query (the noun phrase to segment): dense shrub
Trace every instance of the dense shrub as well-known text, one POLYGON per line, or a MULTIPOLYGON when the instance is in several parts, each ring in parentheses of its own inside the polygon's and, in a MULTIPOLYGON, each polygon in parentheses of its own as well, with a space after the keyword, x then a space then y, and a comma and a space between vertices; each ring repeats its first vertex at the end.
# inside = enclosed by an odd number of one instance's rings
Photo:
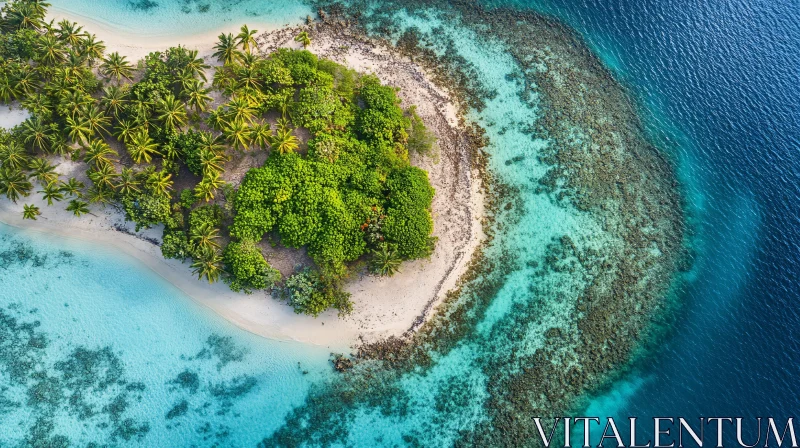
POLYGON ((416 112, 413 106, 409 111, 409 123, 410 125, 407 132, 408 136, 408 141, 407 146, 409 151, 424 155, 430 155, 433 151, 435 145, 436 139, 435 135, 426 127, 421 119, 416 112))
POLYGON ((189 229, 197 228, 206 224, 217 228, 221 227, 224 216, 222 209, 218 205, 214 204, 212 205, 206 205, 200 206, 192 210, 189 215, 189 229))
POLYGON ((260 250, 253 241, 245 240, 240 242, 230 242, 224 252, 224 261, 227 269, 231 276, 228 281, 231 288, 235 291, 244 291, 249 293, 253 290, 272 288, 276 282, 280 280, 280 273, 269 265, 260 250))
POLYGON ((185 163, 188 169, 194 174, 201 177, 203 173, 203 168, 200 159, 200 150, 204 132, 195 131, 190 129, 186 132, 172 134, 168 136, 165 146, 171 146, 179 156, 185 163))
POLYGON ((191 257, 192 251, 186 233, 182 231, 165 229, 162 238, 161 251, 164 258, 171 259, 177 259, 184 260, 191 257))
POLYGON ((315 317, 330 307, 336 308, 342 315, 351 311, 352 305, 349 299, 351 295, 322 277, 319 272, 309 269, 305 269, 290 276, 286 281, 283 290, 284 297, 297 313, 309 314, 315 317))
POLYGON ((170 197, 162 195, 155 195, 148 192, 140 194, 125 196, 122 201, 126 214, 126 218, 136 224, 136 232, 143 228, 148 228, 161 223, 168 223, 171 219, 170 197))

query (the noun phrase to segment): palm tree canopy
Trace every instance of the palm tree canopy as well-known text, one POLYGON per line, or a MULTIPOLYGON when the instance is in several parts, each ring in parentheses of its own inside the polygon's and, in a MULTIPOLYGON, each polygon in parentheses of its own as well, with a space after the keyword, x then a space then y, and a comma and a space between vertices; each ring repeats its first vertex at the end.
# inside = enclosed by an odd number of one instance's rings
POLYGON ((195 260, 191 266, 193 268, 193 272, 198 275, 198 279, 206 277, 210 284, 218 280, 221 270, 221 266, 222 258, 218 251, 209 250, 201 253, 201 255, 195 260))
POLYGON ((243 51, 247 53, 251 53, 251 50, 257 46, 256 41, 254 37, 258 30, 250 30, 247 25, 243 25, 240 30, 240 33, 236 37, 236 44, 242 46, 243 51))
POLYGON ((52 181, 42 188, 44 189, 38 191, 38 193, 43 193, 43 199, 47 200, 48 206, 52 205, 54 200, 56 201, 60 201, 64 199, 63 191, 57 181, 52 181))
POLYGON ((109 78, 115 78, 119 82, 124 77, 130 81, 133 71, 133 66, 127 61, 125 56, 121 56, 118 52, 113 52, 103 59, 103 63, 99 66, 100 73, 109 78))
POLYGON ((304 46, 302 47, 306 48, 311 44, 311 40, 309 35, 307 31, 304 31, 294 38, 295 41, 299 42, 304 46))
POLYGON ((126 147, 127 150, 134 162, 138 164, 145 162, 146 163, 151 163, 153 155, 160 155, 157 144, 151 139, 147 131, 143 129, 139 129, 130 139, 130 141, 126 147))
POLYGON ((226 34, 224 33, 219 35, 218 39, 219 39, 218 43, 214 46, 215 52, 213 55, 215 57, 225 65, 231 65, 241 58, 240 53, 237 49, 238 45, 234 36, 230 33, 226 34))
POLYGON ((158 107, 160 114, 157 118, 162 121, 167 128, 174 129, 187 124, 187 116, 185 107, 181 101, 177 99, 172 95, 168 95, 158 103, 158 107))
POLYGON ((75 196, 80 197, 83 195, 81 190, 85 188, 84 182, 79 181, 75 178, 71 178, 66 182, 62 181, 60 185, 61 191, 71 196, 75 196))
POLYGON ((34 158, 28 163, 28 169, 32 171, 30 177, 34 178, 43 185, 48 184, 58 179, 58 175, 55 171, 55 166, 51 165, 50 162, 43 158, 34 158))
POLYGON ((72 199, 66 209, 67 211, 71 211, 76 216, 80 216, 84 214, 88 214, 89 212, 88 203, 77 199, 72 199))
POLYGON ((41 215, 40 208, 32 204, 25 204, 23 207, 23 219, 36 220, 37 216, 41 215))
POLYGON ((108 144, 101 140, 92 140, 86 150, 84 157, 84 161, 88 164, 93 164, 96 168, 106 164, 110 164, 115 161, 114 157, 118 156, 117 152, 111 148, 108 144))
POLYGON ((0 170, 0 192, 6 195, 15 204, 20 197, 26 197, 29 195, 32 188, 32 184, 27 179, 23 172, 17 169, 7 167, 0 170))

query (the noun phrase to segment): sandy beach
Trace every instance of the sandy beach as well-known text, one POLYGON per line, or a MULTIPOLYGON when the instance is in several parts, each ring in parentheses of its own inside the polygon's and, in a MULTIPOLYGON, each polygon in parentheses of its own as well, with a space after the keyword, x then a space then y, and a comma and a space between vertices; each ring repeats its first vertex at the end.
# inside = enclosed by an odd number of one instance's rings
MULTIPOLYGON (((72 22, 76 22, 88 32, 95 35, 107 45, 107 53, 116 51, 133 62, 143 58, 152 51, 162 51, 172 46, 181 45, 190 49, 197 49, 201 57, 209 57, 213 52, 213 47, 217 40, 217 36, 222 33, 238 33, 240 27, 243 23, 226 26, 190 35, 176 33, 172 34, 155 33, 147 34, 131 33, 92 17, 86 16, 52 5, 48 10, 46 21, 54 20, 55 24, 64 19, 72 22)), ((282 24, 257 22, 248 24, 251 28, 266 32, 283 28, 282 24)))
MULTIPOLYGON (((343 37, 330 31, 319 30, 312 33, 313 42, 309 50, 362 72, 377 74, 384 83, 400 87, 399 95, 405 107, 415 103, 419 114, 438 137, 439 152, 431 157, 412 156, 412 163, 427 170, 436 192, 432 208, 438 245, 430 259, 404 263, 399 274, 387 279, 365 275, 351 281, 347 286, 354 304, 353 313, 341 319, 331 310, 316 318, 295 314, 291 307, 261 291, 248 295, 231 292, 224 283, 210 284, 196 280, 187 263, 164 259, 157 244, 162 236, 160 226, 134 234, 132 223, 126 222, 123 213, 114 207, 92 206, 92 214, 77 218, 65 210, 66 201, 49 207, 36 192, 16 205, 4 198, 0 202, 0 221, 33 232, 47 232, 112 246, 137 259, 200 303, 241 328, 264 337, 297 341, 330 347, 332 351, 345 351, 351 346, 389 336, 399 336, 416 329, 425 319, 466 270, 472 255, 482 240, 483 197, 479 187, 478 173, 471 169, 469 150, 459 129, 456 108, 445 92, 435 85, 419 66, 394 54, 390 49, 351 37, 346 43, 343 37), (31 203, 41 207, 42 214, 37 221, 22 221, 22 205, 31 203)), ((109 52, 118 51, 134 61, 152 51, 179 44, 199 50, 201 55, 208 57, 220 31, 190 37, 148 38, 121 35, 97 22, 53 9, 49 18, 67 18, 78 22, 105 42, 109 52)), ((260 51, 267 53, 279 47, 298 47, 293 38, 300 28, 269 30, 258 37, 260 51)), ((85 177, 86 165, 61 160, 58 170, 62 177, 85 177)))

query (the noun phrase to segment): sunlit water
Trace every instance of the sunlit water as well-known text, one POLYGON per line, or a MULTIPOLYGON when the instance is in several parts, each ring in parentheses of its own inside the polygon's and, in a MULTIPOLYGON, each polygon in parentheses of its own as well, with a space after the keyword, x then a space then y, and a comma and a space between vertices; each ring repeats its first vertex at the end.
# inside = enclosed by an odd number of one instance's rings
POLYGON ((556 15, 581 31, 641 100, 654 134, 676 153, 695 228, 695 279, 686 293, 686 310, 659 356, 590 409, 593 415, 698 417, 715 415, 788 417, 795 414, 800 400, 798 346, 800 342, 800 317, 796 304, 800 295, 800 252, 797 245, 800 229, 800 93, 797 88, 800 72, 795 56, 800 53, 800 19, 796 2, 707 1, 692 5, 675 1, 612 2, 545 0, 531 6, 556 15))
MULTIPOLYGON (((678 2, 548 2, 515 5, 536 8, 559 16, 582 32, 602 58, 642 100, 644 116, 655 138, 677 161, 696 235, 694 279, 686 295, 686 310, 657 360, 593 403, 588 412, 601 415, 781 415, 797 407, 797 336, 798 246, 798 121, 797 66, 788 57, 799 53, 796 11, 789 9, 790 2, 750 5, 712 1, 694 9, 678 2)), ((327 377, 327 352, 310 347, 262 340, 228 326, 130 259, 83 244, 27 235, 2 227, 4 253, 9 253, 9 268, 1 273, 0 299, 5 315, 19 324, 37 321, 48 345, 30 350, 37 361, 26 380, 0 395, 0 409, 6 410, 12 430, 2 432, 0 444, 26 438, 36 417, 55 423, 54 432, 76 441, 143 440, 150 446, 183 446, 189 442, 252 445, 280 425, 286 412, 303 401, 309 384, 327 377), (104 391, 92 417, 80 421, 67 395, 84 386, 64 386, 64 400, 54 405, 28 400, 38 372, 64 376, 58 368, 79 348, 98 351, 107 347, 124 368, 122 379, 104 391), (197 392, 171 383, 184 371, 197 373, 197 392), (49 256, 43 264, 27 256, 14 262, 20 247, 49 256), (128 404, 121 416, 107 405, 122 394, 128 404), (221 362, 219 353, 233 353, 233 361, 221 362)), ((127 0, 96 2, 52 0, 56 6, 135 34, 161 35, 210 31, 239 22, 300 23, 309 9, 298 2, 142 1, 127 0)), ((447 30, 458 39, 462 55, 479 68, 483 81, 499 93, 475 119, 487 128, 492 142, 490 164, 504 178, 523 185, 541 172, 530 173, 531 166, 505 163, 515 157, 535 157, 538 143, 515 131, 520 111, 529 114, 505 76, 514 70, 514 61, 489 42, 475 40, 468 29, 447 30)), ((425 377, 409 376, 402 386, 414 395, 414 408, 402 423, 373 413, 360 416, 352 425, 350 441, 357 446, 403 444, 403 427, 431 425, 435 404, 428 394, 447 381, 466 384, 478 403, 486 379, 469 368, 476 349, 456 349, 425 377)), ((523 197, 528 213, 507 237, 517 247, 520 258, 536 260, 555 235, 592 235, 592 224, 534 194, 523 197)), ((523 268, 509 277, 481 325, 487 334, 516 301, 525 299, 529 275, 523 268)), ((439 422, 443 445, 467 421, 439 422)), ((426 21, 409 17, 407 23, 425 30, 443 24, 433 15, 426 21)), ((548 310, 557 319, 558 304, 553 303, 548 310)), ((481 409, 474 409, 473 422, 481 418, 481 409)))

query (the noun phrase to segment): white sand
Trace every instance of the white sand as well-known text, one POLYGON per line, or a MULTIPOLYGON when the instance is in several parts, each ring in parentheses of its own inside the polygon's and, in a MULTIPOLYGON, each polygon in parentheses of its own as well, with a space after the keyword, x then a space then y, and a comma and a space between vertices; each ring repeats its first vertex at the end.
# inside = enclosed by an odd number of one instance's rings
POLYGON ((15 102, 8 106, 0 104, 0 128, 4 128, 9 129, 20 124, 29 117, 28 111, 22 108, 15 102))
MULTIPOLYGON (((47 12, 46 21, 55 20, 56 24, 60 21, 65 19, 83 26, 85 31, 94 34, 107 45, 107 52, 118 52, 134 63, 154 51, 162 51, 172 46, 181 45, 190 49, 197 49, 200 56, 209 56, 214 52, 213 47, 217 41, 217 37, 222 33, 229 33, 238 34, 241 24, 233 24, 210 31, 189 35, 181 34, 179 29, 173 34, 144 34, 127 32, 119 29, 108 23, 55 6, 50 6, 47 12)), ((263 31, 275 30, 281 28, 279 24, 257 23, 247 23, 251 28, 263 31)))
MULTIPOLYGON (((400 273, 390 278, 365 277, 348 284, 354 304, 353 314, 340 319, 334 311, 329 311, 316 318, 295 314, 290 307, 262 292, 248 295, 231 292, 224 283, 210 285, 193 277, 188 263, 163 259, 159 248, 147 240, 160 240, 161 227, 141 232, 141 238, 118 231, 120 227, 132 230, 133 226, 125 221, 122 212, 110 206, 106 208, 92 207, 92 215, 77 218, 65 210, 66 202, 57 203, 49 208, 37 193, 15 204, 3 198, 0 202, 0 221, 36 232, 47 232, 114 246, 139 260, 194 299, 245 330, 270 338, 294 340, 329 347, 333 350, 343 351, 362 341, 371 341, 391 335, 399 336, 416 329, 464 273, 472 255, 482 240, 481 221, 483 213, 483 200, 476 175, 470 168, 468 150, 460 141, 455 108, 446 95, 431 82, 420 68, 411 62, 393 57, 388 50, 351 40, 343 50, 342 38, 315 32, 311 51, 362 71, 376 73, 385 83, 401 87, 400 95, 405 105, 416 104, 420 115, 439 138, 440 153, 434 158, 414 157, 413 163, 427 170, 437 193, 433 203, 435 234, 440 240, 431 259, 404 263, 400 273), (36 221, 22 221, 22 203, 33 203, 41 208, 43 215, 36 221)), ((119 50, 132 57, 180 43, 208 50, 213 44, 216 34, 172 42, 142 43, 142 39, 120 38, 110 39, 88 19, 72 18, 106 41, 109 51, 119 50)), ((277 46, 296 46, 292 39, 298 30, 278 30, 258 37, 262 51, 270 51, 277 46)), ((63 177, 85 177, 86 166, 81 163, 64 162, 58 168, 63 177)))

